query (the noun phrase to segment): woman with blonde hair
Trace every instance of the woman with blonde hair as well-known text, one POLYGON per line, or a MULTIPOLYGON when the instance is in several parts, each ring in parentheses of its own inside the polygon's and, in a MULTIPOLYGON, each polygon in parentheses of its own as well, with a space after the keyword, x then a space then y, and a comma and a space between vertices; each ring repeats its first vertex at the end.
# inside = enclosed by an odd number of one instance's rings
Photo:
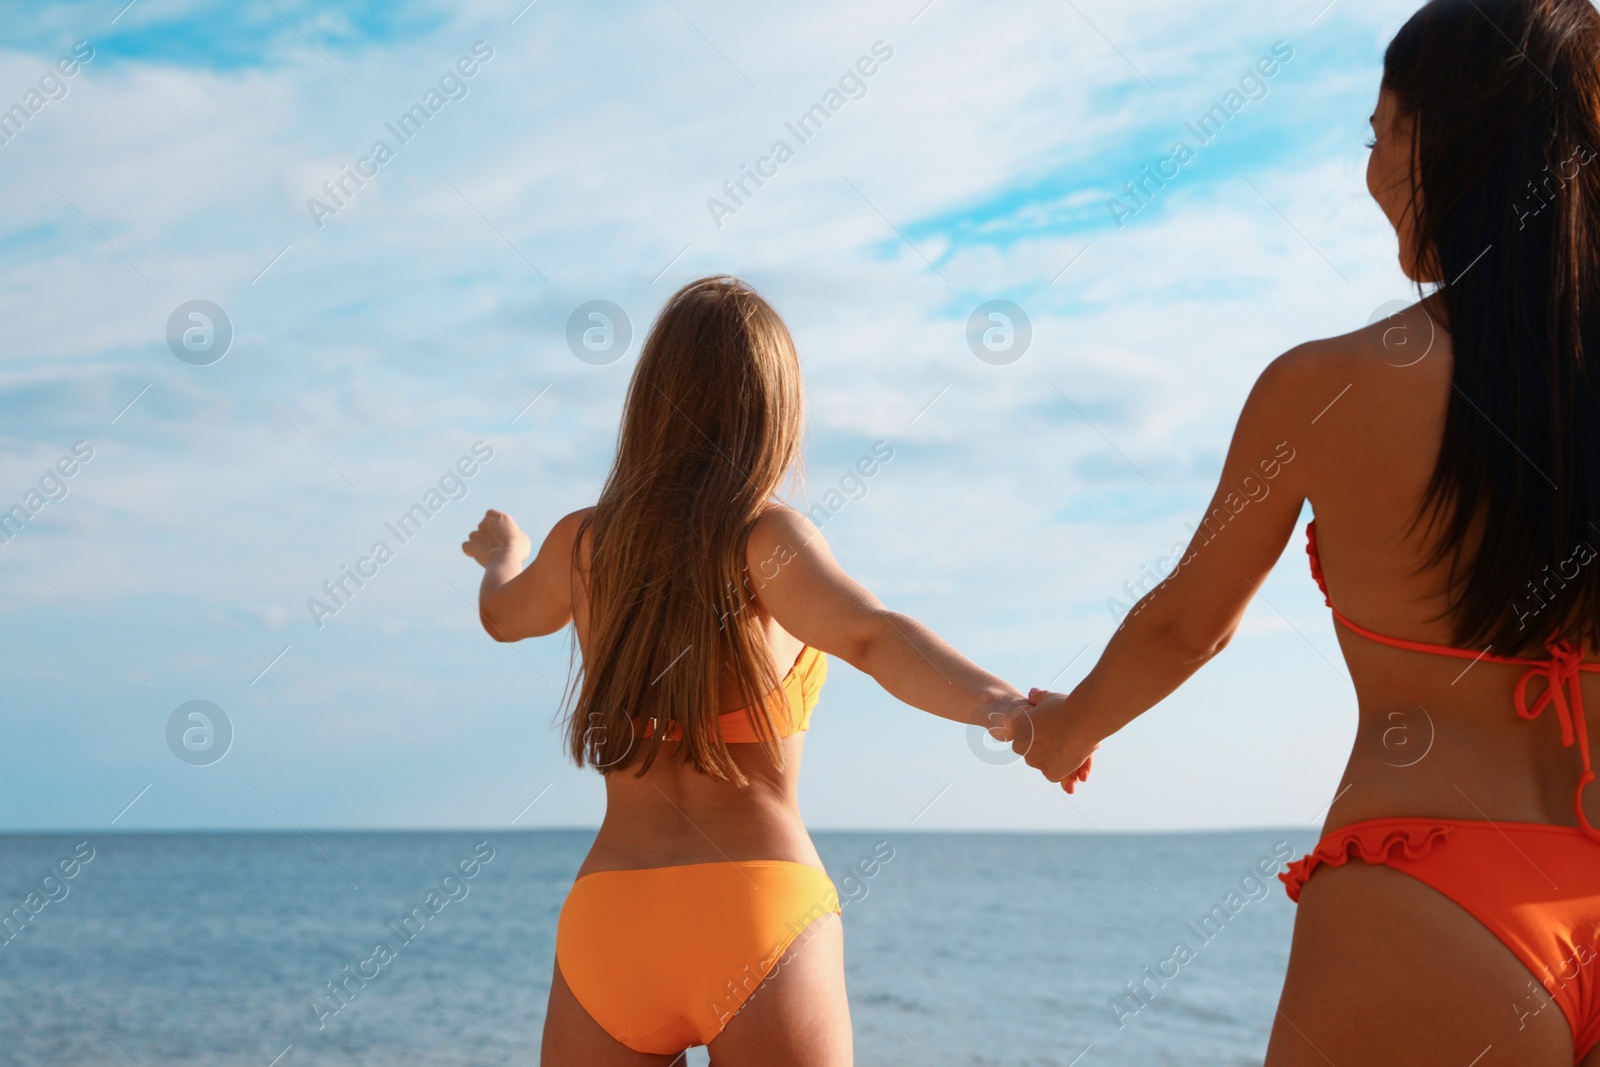
POLYGON ((526 570, 531 543, 509 516, 491 510, 462 548, 485 568, 479 607, 486 631, 502 642, 550 634, 573 624, 581 656, 565 730, 571 757, 605 775, 607 807, 601 828, 562 910, 541 1061, 548 1067, 671 1064, 689 1047, 708 1044, 719 1067, 838 1067, 852 1062, 838 898, 803 824, 796 799, 802 746, 831 655, 843 658, 909 705, 958 722, 990 726, 1028 707, 1024 695, 971 663, 916 620, 890 611, 842 570, 809 520, 773 499, 800 460, 802 379, 794 345, 780 317, 755 291, 733 278, 714 277, 692 282, 669 299, 645 343, 628 391, 615 461, 596 504, 559 520, 526 570))

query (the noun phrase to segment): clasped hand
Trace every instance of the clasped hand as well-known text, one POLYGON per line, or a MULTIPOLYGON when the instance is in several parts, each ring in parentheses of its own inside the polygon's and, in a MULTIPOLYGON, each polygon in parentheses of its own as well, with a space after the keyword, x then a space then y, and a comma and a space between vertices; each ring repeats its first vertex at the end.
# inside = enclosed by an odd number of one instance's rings
POLYGON ((1086 735, 1080 720, 1068 707, 1069 695, 1035 688, 1030 690, 1027 704, 1014 706, 1009 711, 992 713, 989 732, 996 740, 1010 741, 1015 752, 1052 782, 1061 784, 1067 793, 1074 793, 1077 784, 1087 781, 1099 743, 1086 735))

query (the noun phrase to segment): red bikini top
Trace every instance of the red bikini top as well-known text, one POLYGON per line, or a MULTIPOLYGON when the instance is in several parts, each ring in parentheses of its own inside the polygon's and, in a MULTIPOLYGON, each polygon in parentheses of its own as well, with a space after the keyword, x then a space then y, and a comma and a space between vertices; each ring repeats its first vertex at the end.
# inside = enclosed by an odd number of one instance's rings
POLYGON ((1577 745, 1583 769, 1575 799, 1577 819, 1586 836, 1600 844, 1600 831, 1589 823, 1583 808, 1584 789, 1597 778, 1592 766, 1582 697, 1581 674, 1600 672, 1600 663, 1585 662, 1583 651, 1564 641, 1553 641, 1547 644, 1548 659, 1536 659, 1490 655, 1487 649, 1481 652, 1387 636, 1357 625, 1332 605, 1321 566, 1313 521, 1307 525, 1308 552, 1312 573, 1335 619, 1356 634, 1383 645, 1416 652, 1526 667, 1514 690, 1514 708, 1523 720, 1535 720, 1547 706, 1554 705, 1560 726, 1563 747, 1577 745), (1546 685, 1532 705, 1527 701, 1528 686, 1535 678, 1544 678, 1546 685))

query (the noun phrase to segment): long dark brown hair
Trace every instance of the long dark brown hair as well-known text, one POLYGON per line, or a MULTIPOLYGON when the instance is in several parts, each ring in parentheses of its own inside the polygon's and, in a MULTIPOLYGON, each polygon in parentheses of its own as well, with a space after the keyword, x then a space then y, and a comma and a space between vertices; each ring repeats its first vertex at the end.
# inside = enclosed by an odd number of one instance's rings
POLYGON ((574 549, 574 568, 586 584, 589 615, 585 655, 575 674, 566 734, 573 759, 608 772, 635 765, 640 775, 650 767, 669 733, 680 734, 677 758, 717 780, 745 782, 719 732, 718 703, 724 678, 732 677, 768 755, 781 767, 782 755, 766 699, 779 685, 745 564, 749 530, 798 462, 803 421, 799 365, 791 336, 777 312, 747 284, 721 275, 692 282, 670 297, 648 335, 629 385, 614 464, 594 509, 583 522, 574 549), (590 547, 586 561, 580 551, 587 533, 590 547))
POLYGON ((1600 647, 1600 566, 1588 566, 1600 537, 1600 404, 1593 377, 1600 354, 1600 121, 1600 15, 1588 0, 1431 0, 1406 23, 1386 52, 1383 84, 1414 124, 1411 218, 1413 277, 1439 282, 1454 346, 1454 377, 1441 449, 1421 512, 1437 530, 1435 564, 1450 562, 1454 639, 1463 646, 1491 645, 1501 653, 1525 652, 1556 639, 1600 647))

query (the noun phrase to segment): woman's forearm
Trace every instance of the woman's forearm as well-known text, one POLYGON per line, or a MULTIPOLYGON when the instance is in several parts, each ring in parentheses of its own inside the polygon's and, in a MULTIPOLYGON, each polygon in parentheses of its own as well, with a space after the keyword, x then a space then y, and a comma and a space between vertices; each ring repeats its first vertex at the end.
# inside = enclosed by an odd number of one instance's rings
POLYGON ((499 596, 508 584, 522 572, 522 561, 512 547, 502 551, 496 552, 480 560, 485 569, 480 585, 478 606, 481 621, 488 632, 498 640, 504 641, 517 639, 509 632, 509 625, 504 618, 504 612, 497 612, 499 596))
POLYGON ((1227 645, 1229 634, 1210 642, 1197 641, 1175 621, 1135 609, 1117 630, 1091 673, 1073 691, 1070 698, 1075 718, 1080 718, 1084 729, 1092 733, 1095 744, 1114 733, 1170 695, 1227 645))
POLYGON ((1037 691, 1029 696, 1033 706, 1012 732, 1013 748, 1051 781, 1065 783, 1070 793, 1074 782, 1084 780, 1090 759, 1103 741, 1165 698, 1224 647, 1232 627, 1223 628, 1213 640, 1197 639, 1194 629, 1186 630, 1181 617, 1164 619, 1135 610, 1116 632, 1091 673, 1067 695, 1037 691))
POLYGON ((999 706, 1025 700, 1017 689, 971 662, 924 625, 909 616, 885 610, 878 613, 875 624, 852 663, 875 679, 886 691, 903 702, 946 719, 988 727, 996 724, 990 720, 999 706))

